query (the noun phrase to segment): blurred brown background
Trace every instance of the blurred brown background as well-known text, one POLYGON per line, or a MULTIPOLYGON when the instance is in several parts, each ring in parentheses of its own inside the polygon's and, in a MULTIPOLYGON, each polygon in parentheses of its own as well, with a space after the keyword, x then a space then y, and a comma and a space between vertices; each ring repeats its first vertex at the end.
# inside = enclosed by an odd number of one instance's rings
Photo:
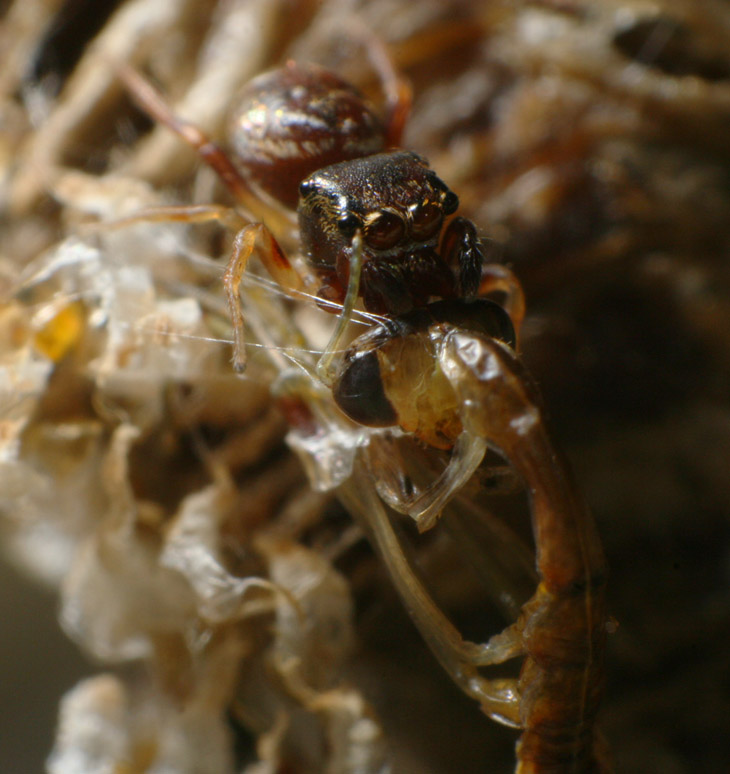
MULTIPOLYGON (((542 388, 556 433, 566 449, 599 524, 610 566, 609 604, 619 628, 609 641, 607 688, 600 721, 620 772, 676 774, 730 771, 730 268, 730 6, 725 0, 633 0, 502 2, 381 0, 351 4, 392 47, 396 61, 413 82, 416 98, 406 138, 460 194, 463 209, 498 245, 523 282, 529 297, 523 356, 542 388)), ((385 601, 366 599, 359 622, 366 648, 359 665, 364 673, 385 675, 380 711, 404 716, 393 732, 397 744, 417 746, 425 733, 436 773, 491 771, 483 745, 499 750, 494 772, 508 771, 514 735, 500 727, 482 731, 483 717, 443 679, 386 590, 385 601), (433 696, 439 713, 404 717, 433 696)), ((38 772, 51 743, 58 698, 89 669, 54 621, 56 601, 2 565, 0 772, 38 772)), ((49 2, 33 5, 56 22, 38 25, 37 49, 25 51, 24 73, 5 95, 13 123, 2 158, 26 161, 28 124, 20 85, 44 80, 54 107, 54 89, 73 69, 82 51, 77 41, 92 41, 116 3, 49 2)), ((81 119, 68 130, 52 161, 92 173, 123 167, 189 195, 194 161, 171 140, 173 163, 133 155, 134 142, 150 127, 117 95, 116 110, 89 127, 81 119)), ((273 27, 260 66, 274 66, 284 54, 308 56, 358 78, 363 71, 325 17, 338 18, 338 3, 291 2, 273 27)), ((4 222, 3 255, 28 259, 63 234, 63 213, 21 163, 11 193, 15 220, 4 222)), ((182 38, 194 53, 215 11, 227 3, 189 2, 182 38)), ((179 97, 196 77, 186 63, 162 85, 179 97)), ((165 34, 175 60, 199 61, 174 47, 179 38, 165 34)), ((164 56, 158 73, 169 76, 164 56)))

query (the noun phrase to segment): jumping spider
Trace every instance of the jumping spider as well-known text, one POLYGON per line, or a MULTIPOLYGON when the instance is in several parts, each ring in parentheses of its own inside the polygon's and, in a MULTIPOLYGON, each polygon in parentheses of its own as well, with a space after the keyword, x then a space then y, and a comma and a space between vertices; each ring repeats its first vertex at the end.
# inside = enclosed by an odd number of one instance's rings
MULTIPOLYGON (((340 313, 340 319, 317 369, 326 384, 334 381, 334 361, 358 298, 368 312, 392 318, 425 306, 435 299, 469 299, 495 290, 507 296, 506 306, 518 329, 524 311, 520 285, 503 265, 484 265, 483 249, 474 224, 462 217, 451 217, 459 207, 458 198, 417 153, 392 148, 399 143, 409 102, 409 89, 391 69, 381 73, 388 104, 383 121, 355 87, 321 67, 288 62, 283 68, 256 77, 241 96, 232 121, 231 143, 236 155, 231 158, 193 126, 176 117, 147 82, 129 68, 121 68, 121 75, 137 100, 148 113, 183 137, 223 179, 247 219, 242 220, 223 280, 234 329, 234 366, 240 373, 245 367, 244 319, 240 308, 239 288, 249 260, 255 252, 273 278, 285 288, 306 290, 319 298, 323 308, 340 313), (283 232, 294 219, 291 209, 295 202, 303 262, 295 265, 287 257, 274 232, 283 232)), ((213 206, 201 214, 200 208, 190 208, 190 219, 214 218, 231 220, 230 213, 213 206)))

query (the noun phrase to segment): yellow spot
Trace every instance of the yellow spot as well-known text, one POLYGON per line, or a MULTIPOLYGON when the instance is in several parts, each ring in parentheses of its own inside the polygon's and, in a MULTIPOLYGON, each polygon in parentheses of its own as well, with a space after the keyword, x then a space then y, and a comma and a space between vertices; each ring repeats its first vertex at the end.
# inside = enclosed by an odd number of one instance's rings
POLYGON ((44 322, 42 326, 36 331, 34 339, 34 346, 42 354, 55 362, 60 361, 78 341, 83 333, 85 315, 83 304, 79 302, 73 302, 63 307, 44 322))

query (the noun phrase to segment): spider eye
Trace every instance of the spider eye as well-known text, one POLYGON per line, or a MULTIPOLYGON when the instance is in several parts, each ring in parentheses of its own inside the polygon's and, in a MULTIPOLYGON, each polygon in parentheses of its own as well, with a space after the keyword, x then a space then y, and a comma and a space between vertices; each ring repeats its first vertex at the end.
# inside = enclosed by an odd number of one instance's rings
POLYGON ((337 220, 337 227, 340 232, 345 238, 350 239, 355 235, 355 233, 361 226, 360 220, 355 214, 348 214, 337 220))
POLYGON ((405 234, 405 224, 402 218, 393 212, 383 211, 376 215, 374 219, 366 225, 364 236, 364 240, 372 249, 382 250, 391 248, 398 244, 405 234))
POLYGON ((316 185, 315 181, 309 178, 301 182, 299 188, 299 194, 301 198, 306 198, 310 193, 316 189, 316 185))
POLYGON ((459 197, 450 190, 445 193, 442 203, 443 212, 447 215, 453 214, 459 208, 459 197))
POLYGON ((435 235, 440 230, 442 222, 442 208, 433 203, 427 202, 416 206, 413 211, 412 232, 415 239, 420 240, 425 240, 435 235))

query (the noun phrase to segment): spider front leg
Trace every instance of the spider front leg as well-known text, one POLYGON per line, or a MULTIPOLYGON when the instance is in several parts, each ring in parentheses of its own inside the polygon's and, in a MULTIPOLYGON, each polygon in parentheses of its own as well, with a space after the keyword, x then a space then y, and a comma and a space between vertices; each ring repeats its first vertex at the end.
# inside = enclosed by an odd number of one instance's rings
MULTIPOLYGON (((315 286, 316 280, 310 275, 302 276, 292 265, 269 229, 263 223, 254 223, 246 226, 239 231, 234 239, 232 251, 223 279, 227 302, 233 328, 233 366, 238 373, 242 373, 246 367, 244 320, 239 291, 248 262, 255 251, 270 275, 282 288, 297 291, 315 286)), ((316 374, 324 384, 331 385, 336 371, 336 359, 340 351, 359 296, 359 289, 362 266, 362 238, 359 230, 353 237, 349 265, 349 281, 341 312, 339 313, 337 323, 328 343, 316 366, 316 374)))
POLYGON ((246 369, 245 335, 245 325, 239 292, 242 280, 252 254, 256 253, 272 278, 284 289, 294 291, 301 290, 306 281, 291 264, 271 231, 262 223, 247 223, 239 213, 228 207, 212 204, 208 205, 176 205, 147 208, 128 216, 101 224, 106 229, 118 229, 141 223, 164 223, 177 222, 190 224, 216 221, 225 227, 237 229, 228 263, 223 278, 226 299, 233 330, 233 364, 236 371, 241 374, 246 369))
POLYGON ((295 291, 301 289, 305 283, 303 279, 287 258, 271 231, 262 223, 253 223, 245 226, 236 234, 233 243, 231 256, 224 273, 223 282, 230 316, 233 328, 233 367, 240 374, 246 369, 245 332, 244 316, 241 305, 240 286, 249 261, 255 251, 273 279, 283 288, 295 291))

